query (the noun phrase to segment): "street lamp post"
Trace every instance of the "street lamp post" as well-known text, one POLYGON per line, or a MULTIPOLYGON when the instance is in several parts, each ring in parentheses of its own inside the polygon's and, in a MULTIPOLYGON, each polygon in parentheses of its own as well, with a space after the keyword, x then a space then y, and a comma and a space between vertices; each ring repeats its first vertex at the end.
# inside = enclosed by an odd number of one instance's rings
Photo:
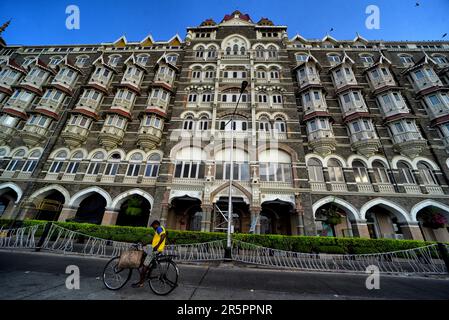
POLYGON ((248 84, 248 81, 243 81, 241 85, 240 92, 233 114, 231 116, 230 120, 225 124, 225 129, 230 122, 230 126, 231 132, 230 137, 231 141, 230 146, 230 156, 229 185, 228 208, 228 214, 227 237, 227 245, 225 251, 225 257, 223 258, 230 260, 231 258, 231 250, 232 244, 231 239, 232 217, 232 212, 233 208, 232 203, 232 192, 233 170, 233 163, 234 131, 234 117, 236 112, 242 95, 248 84))

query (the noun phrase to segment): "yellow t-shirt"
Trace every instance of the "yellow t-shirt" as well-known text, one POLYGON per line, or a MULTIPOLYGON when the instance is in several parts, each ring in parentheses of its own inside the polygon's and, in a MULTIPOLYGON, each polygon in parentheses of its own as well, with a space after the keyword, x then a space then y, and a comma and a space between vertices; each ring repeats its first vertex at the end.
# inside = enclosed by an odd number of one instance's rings
MULTIPOLYGON (((152 246, 153 248, 156 247, 160 240, 162 235, 167 233, 164 227, 160 226, 156 229, 152 242, 152 246)), ((165 246, 166 237, 164 239, 158 248, 157 252, 162 252, 165 246)))

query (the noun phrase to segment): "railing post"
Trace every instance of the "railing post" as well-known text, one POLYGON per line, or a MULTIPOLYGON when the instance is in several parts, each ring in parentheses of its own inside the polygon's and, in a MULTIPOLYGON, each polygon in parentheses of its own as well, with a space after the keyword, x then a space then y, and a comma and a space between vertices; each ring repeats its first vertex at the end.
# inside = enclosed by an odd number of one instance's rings
POLYGON ((445 264, 447 273, 449 273, 449 256, 448 249, 447 249, 445 244, 439 242, 437 243, 438 249, 445 264))
POLYGON ((35 251, 38 252, 40 251, 41 247, 46 239, 50 230, 51 226, 52 226, 52 222, 49 222, 45 224, 44 230, 36 246, 35 251))

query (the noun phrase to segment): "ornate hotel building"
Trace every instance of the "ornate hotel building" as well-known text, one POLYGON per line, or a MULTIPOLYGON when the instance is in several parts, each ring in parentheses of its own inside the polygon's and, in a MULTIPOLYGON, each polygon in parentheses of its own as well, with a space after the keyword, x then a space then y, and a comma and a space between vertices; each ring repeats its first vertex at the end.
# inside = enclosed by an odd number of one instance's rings
POLYGON ((264 18, 256 21, 237 10, 218 23, 210 19, 188 29, 184 40, 177 35, 167 41, 155 41, 151 35, 139 42, 130 42, 124 36, 111 44, 28 46, 8 45, 0 37, 0 219, 19 219, 68 220, 101 224, 144 226, 158 218, 169 228, 181 230, 223 231, 226 226, 230 171, 231 136, 233 140, 233 172, 232 195, 234 232, 357 237, 419 239, 448 241, 449 195, 449 42, 416 42, 367 40, 358 34, 354 40, 337 40, 329 35, 320 40, 306 39, 299 35, 289 38, 286 27, 264 18), (239 98, 242 81, 248 81, 248 86, 239 98), (139 207, 140 214, 132 215, 128 208, 139 207))

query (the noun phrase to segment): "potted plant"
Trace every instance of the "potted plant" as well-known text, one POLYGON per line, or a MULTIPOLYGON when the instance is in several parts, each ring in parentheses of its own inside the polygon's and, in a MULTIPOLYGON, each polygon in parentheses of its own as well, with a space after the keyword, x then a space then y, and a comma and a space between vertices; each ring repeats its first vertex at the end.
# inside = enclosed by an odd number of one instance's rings
POLYGON ((133 197, 127 201, 127 207, 125 211, 125 214, 131 216, 140 216, 142 212, 142 208, 141 207, 142 201, 140 198, 136 197, 133 197))
POLYGON ((422 215, 423 222, 423 226, 428 228, 435 229, 444 228, 444 227, 447 223, 447 219, 441 214, 437 212, 429 211, 422 215))
POLYGON ((327 216, 326 223, 330 225, 337 225, 341 223, 342 221, 342 217, 338 212, 334 211, 329 211, 326 216, 327 216))

